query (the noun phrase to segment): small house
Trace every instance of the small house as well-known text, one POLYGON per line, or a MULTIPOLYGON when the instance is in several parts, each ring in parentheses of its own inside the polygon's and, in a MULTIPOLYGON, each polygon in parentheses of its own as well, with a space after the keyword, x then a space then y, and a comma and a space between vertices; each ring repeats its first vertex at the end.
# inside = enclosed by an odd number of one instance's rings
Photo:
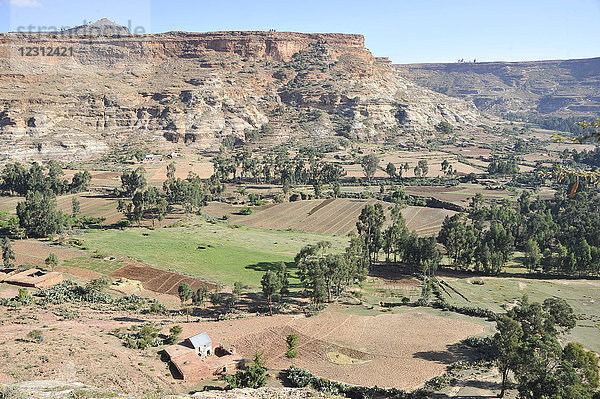
POLYGON ((196 354, 202 357, 210 357, 212 354, 212 341, 206 332, 195 335, 186 339, 187 343, 192 345, 196 354))
POLYGON ((63 279, 62 273, 58 272, 47 272, 36 268, 32 268, 21 272, 0 273, 0 282, 4 282, 10 284, 41 289, 47 289, 61 282, 63 279))
POLYGON ((218 375, 234 372, 238 369, 244 366, 244 358, 237 354, 234 347, 226 347, 216 342, 213 349, 213 342, 206 332, 190 337, 179 343, 165 348, 165 351, 168 356, 170 361, 181 376, 184 381, 193 381, 218 375))
POLYGON ((143 162, 154 162, 161 161, 163 160, 163 156, 159 154, 149 154, 144 157, 143 162))

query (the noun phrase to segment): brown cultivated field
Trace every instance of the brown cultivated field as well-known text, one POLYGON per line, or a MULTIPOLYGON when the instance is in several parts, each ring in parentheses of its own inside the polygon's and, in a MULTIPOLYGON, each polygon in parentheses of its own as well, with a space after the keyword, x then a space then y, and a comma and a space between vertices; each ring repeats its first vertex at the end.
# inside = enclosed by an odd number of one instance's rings
MULTIPOLYGON (((460 175, 467 175, 470 173, 482 173, 484 168, 478 168, 459 162, 454 154, 436 151, 429 152, 427 151, 400 151, 389 154, 380 155, 380 159, 379 168, 375 174, 375 177, 388 177, 385 169, 388 163, 392 162, 398 169, 406 163, 409 163, 409 171, 402 170, 402 176, 407 177, 414 177, 413 169, 417 164, 419 160, 427 160, 429 169, 427 176, 429 177, 444 176, 441 167, 443 160, 447 160, 456 172, 460 175)), ((342 165, 348 177, 364 178, 365 174, 360 164, 353 164, 349 165, 342 165)))
MULTIPOLYGON (((292 202, 266 206, 257 208, 253 214, 248 216, 236 214, 240 208, 217 203, 212 203, 204 209, 204 212, 214 217, 220 217, 226 214, 230 214, 232 223, 242 224, 250 227, 267 229, 303 231, 327 234, 345 235, 356 229, 355 225, 362 208, 368 204, 374 204, 378 200, 342 199, 328 200, 315 200, 292 202)), ((409 206, 402 210, 409 229, 414 230, 421 235, 431 235, 437 233, 445 216, 456 213, 448 210, 409 206)), ((388 218, 392 207, 390 203, 381 202, 388 218)))
MULTIPOLYGON (((121 220, 125 219, 124 215, 116 210, 118 199, 91 192, 83 192, 85 193, 70 194, 57 197, 57 208, 67 214, 72 214, 72 199, 77 198, 80 203, 81 216, 98 217, 106 219, 101 225, 107 226, 114 224, 121 220)), ((16 215, 16 207, 18 202, 24 201, 24 197, 0 197, 0 211, 5 211, 12 215, 16 215)), ((163 221, 155 220, 155 227, 162 227, 182 218, 185 215, 179 210, 176 211, 166 216, 163 221)), ((152 221, 148 219, 142 222, 142 226, 152 226, 152 221)))
MULTIPOLYGON (((164 364, 152 349, 142 351, 125 348, 117 337, 110 335, 109 331, 116 328, 128 328, 143 322, 129 312, 107 312, 83 308, 76 302, 63 305, 53 306, 49 309, 16 308, 9 312, 4 309, 0 312, 0 335, 2 343, 2 354, 0 358, 0 383, 41 380, 76 381, 111 392, 127 393, 136 397, 149 397, 148 392, 163 392, 151 397, 166 397, 168 393, 175 393, 176 386, 174 381, 164 364), (27 338, 27 333, 35 329, 40 330, 44 338, 43 343, 32 343, 27 338)), ((110 394, 95 395, 94 397, 117 397, 110 394)), ((68 397, 91 397, 87 395, 82 396, 78 393, 68 397)), ((34 397, 57 397, 58 394, 34 397)))
POLYGON ((302 316, 286 316, 264 317, 185 326, 183 335, 206 331, 215 339, 233 344, 243 356, 252 357, 255 351, 262 351, 270 369, 285 369, 292 363, 285 357, 286 345, 285 339, 288 334, 295 333, 299 335, 298 356, 294 361, 294 365, 307 369, 319 376, 351 384, 412 389, 422 385, 427 379, 443 373, 447 365, 455 361, 465 359, 464 351, 454 344, 468 336, 482 333, 485 327, 467 318, 453 319, 417 312, 371 316, 350 315, 340 312, 333 305, 319 314, 309 318, 302 316))
MULTIPOLYGON (((93 170, 89 171, 92 176, 92 180, 89 187, 96 188, 101 188, 112 189, 121 185, 121 173, 112 171, 96 171, 93 170)), ((74 174, 80 170, 73 170, 65 169, 63 178, 70 182, 72 179, 74 174)))
POLYGON ((467 206, 471 198, 478 194, 482 194, 485 199, 492 200, 500 200, 516 195, 513 193, 505 189, 498 190, 486 189, 483 185, 464 183, 453 187, 438 187, 416 186, 406 186, 404 189, 407 194, 426 197, 431 197, 463 206, 467 206))
POLYGON ((110 273, 110 276, 114 278, 125 278, 132 280, 140 281, 145 289, 160 293, 174 295, 178 295, 178 288, 180 283, 187 282, 195 292, 202 284, 206 285, 211 289, 215 289, 215 285, 175 273, 154 268, 139 262, 131 260, 127 260, 126 265, 110 273))
MULTIPOLYGON (((96 193, 87 193, 70 194, 57 197, 57 208, 68 214, 72 214, 72 200, 75 196, 80 202, 81 215, 85 216, 102 217, 106 219, 105 224, 112 224, 122 219, 123 215, 116 210, 117 204, 117 199, 106 197, 96 193)), ((24 201, 24 197, 0 197, 0 211, 5 211, 12 215, 16 214, 16 207, 18 203, 24 201)))
MULTIPOLYGON (((209 178, 214 173, 213 164, 210 162, 202 162, 192 163, 185 161, 176 161, 176 168, 175 177, 183 179, 187 178, 190 172, 197 174, 200 178, 205 179, 209 178)), ((149 184, 161 183, 167 180, 167 166, 172 161, 168 160, 157 164, 143 165, 146 170, 146 175, 149 184)))

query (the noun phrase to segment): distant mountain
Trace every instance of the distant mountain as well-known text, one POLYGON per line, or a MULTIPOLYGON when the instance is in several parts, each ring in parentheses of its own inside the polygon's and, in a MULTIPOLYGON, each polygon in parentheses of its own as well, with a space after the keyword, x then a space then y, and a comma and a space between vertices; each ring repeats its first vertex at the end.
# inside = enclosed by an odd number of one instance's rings
POLYGON ((115 23, 106 18, 103 18, 95 22, 56 32, 60 34, 98 36, 126 36, 131 34, 128 28, 124 26, 115 23))
POLYGON ((529 116, 562 117, 600 117, 600 58, 521 62, 442 63, 436 64, 415 64, 393 65, 397 70, 406 78, 440 93, 473 101, 478 109, 498 115, 513 113, 529 116))

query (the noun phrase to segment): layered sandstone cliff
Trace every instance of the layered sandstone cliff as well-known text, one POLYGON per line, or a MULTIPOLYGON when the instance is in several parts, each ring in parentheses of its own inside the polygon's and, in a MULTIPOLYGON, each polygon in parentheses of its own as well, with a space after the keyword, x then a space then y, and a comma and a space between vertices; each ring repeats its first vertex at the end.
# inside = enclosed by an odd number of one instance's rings
POLYGON ((230 32, 196 33, 174 32, 150 35, 121 34, 106 36, 75 34, 43 34, 14 33, 0 34, 0 153, 7 159, 55 158, 70 159, 97 157, 111 147, 138 143, 158 147, 173 143, 205 149, 218 147, 223 137, 231 134, 243 138, 246 131, 260 130, 264 145, 280 143, 293 138, 312 140, 329 139, 337 135, 364 140, 378 141, 433 130, 433 126, 444 119, 459 127, 474 125, 480 116, 472 103, 447 97, 404 80, 390 65, 378 62, 364 46, 362 35, 271 32, 230 32), (69 49, 66 55, 26 56, 27 47, 69 49))
POLYGON ((396 69, 407 78, 441 93, 473 101, 480 110, 502 115, 508 113, 560 117, 597 117, 600 113, 600 58, 584 59, 516 62, 496 62, 395 65, 396 69))

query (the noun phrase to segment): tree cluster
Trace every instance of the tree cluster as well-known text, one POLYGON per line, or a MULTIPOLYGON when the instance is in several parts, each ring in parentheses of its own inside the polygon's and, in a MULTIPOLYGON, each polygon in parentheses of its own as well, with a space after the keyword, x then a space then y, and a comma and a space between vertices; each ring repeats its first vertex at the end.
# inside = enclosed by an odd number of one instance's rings
MULTIPOLYGON (((363 249, 363 255, 358 255, 359 260, 362 256, 361 265, 368 265, 377 260, 381 251, 385 251, 387 263, 393 254, 394 262, 402 261, 407 264, 418 269, 424 273, 432 273, 437 269, 441 256, 434 237, 420 237, 413 231, 411 232, 407 229, 400 205, 396 205, 391 211, 391 220, 389 225, 384 229, 386 219, 383 207, 379 202, 373 205, 366 205, 362 210, 357 223, 357 228, 359 235, 359 240, 353 247, 363 249)), ((354 250, 353 252, 361 252, 354 250)))
POLYGON ((548 298, 542 304, 529 302, 527 297, 523 297, 517 306, 508 311, 507 315, 500 316, 497 321, 497 333, 494 340, 498 350, 498 367, 502 376, 502 395, 503 397, 510 372, 514 373, 520 398, 528 399, 549 398, 562 398, 583 399, 597 397, 596 391, 599 385, 598 357, 592 352, 586 351, 581 344, 572 342, 562 347, 558 339, 559 334, 564 334, 575 326, 576 320, 571 307, 562 298, 548 298))
POLYGON ((92 177, 88 171, 81 171, 76 173, 70 183, 66 179, 62 179, 64 173, 61 165, 55 161, 50 161, 45 167, 35 162, 28 167, 17 162, 6 164, 0 175, 0 190, 11 195, 25 196, 30 192, 37 192, 44 193, 51 192, 55 195, 60 195, 70 193, 75 193, 87 190, 92 177))
POLYGON ((519 168, 516 159, 512 158, 504 159, 494 158, 489 164, 487 170, 490 175, 515 175, 519 173, 519 168))
POLYGON ((478 195, 472 199, 467 214, 459 214, 445 218, 437 240, 444 246, 453 266, 462 270, 470 269, 490 274, 498 274, 517 248, 524 252, 523 264, 532 272, 557 273, 571 275, 591 275, 600 273, 600 200, 594 191, 580 192, 571 199, 564 190, 551 200, 541 200, 531 201, 531 193, 524 190, 515 205, 506 200, 499 204, 484 205, 482 197, 478 195))

